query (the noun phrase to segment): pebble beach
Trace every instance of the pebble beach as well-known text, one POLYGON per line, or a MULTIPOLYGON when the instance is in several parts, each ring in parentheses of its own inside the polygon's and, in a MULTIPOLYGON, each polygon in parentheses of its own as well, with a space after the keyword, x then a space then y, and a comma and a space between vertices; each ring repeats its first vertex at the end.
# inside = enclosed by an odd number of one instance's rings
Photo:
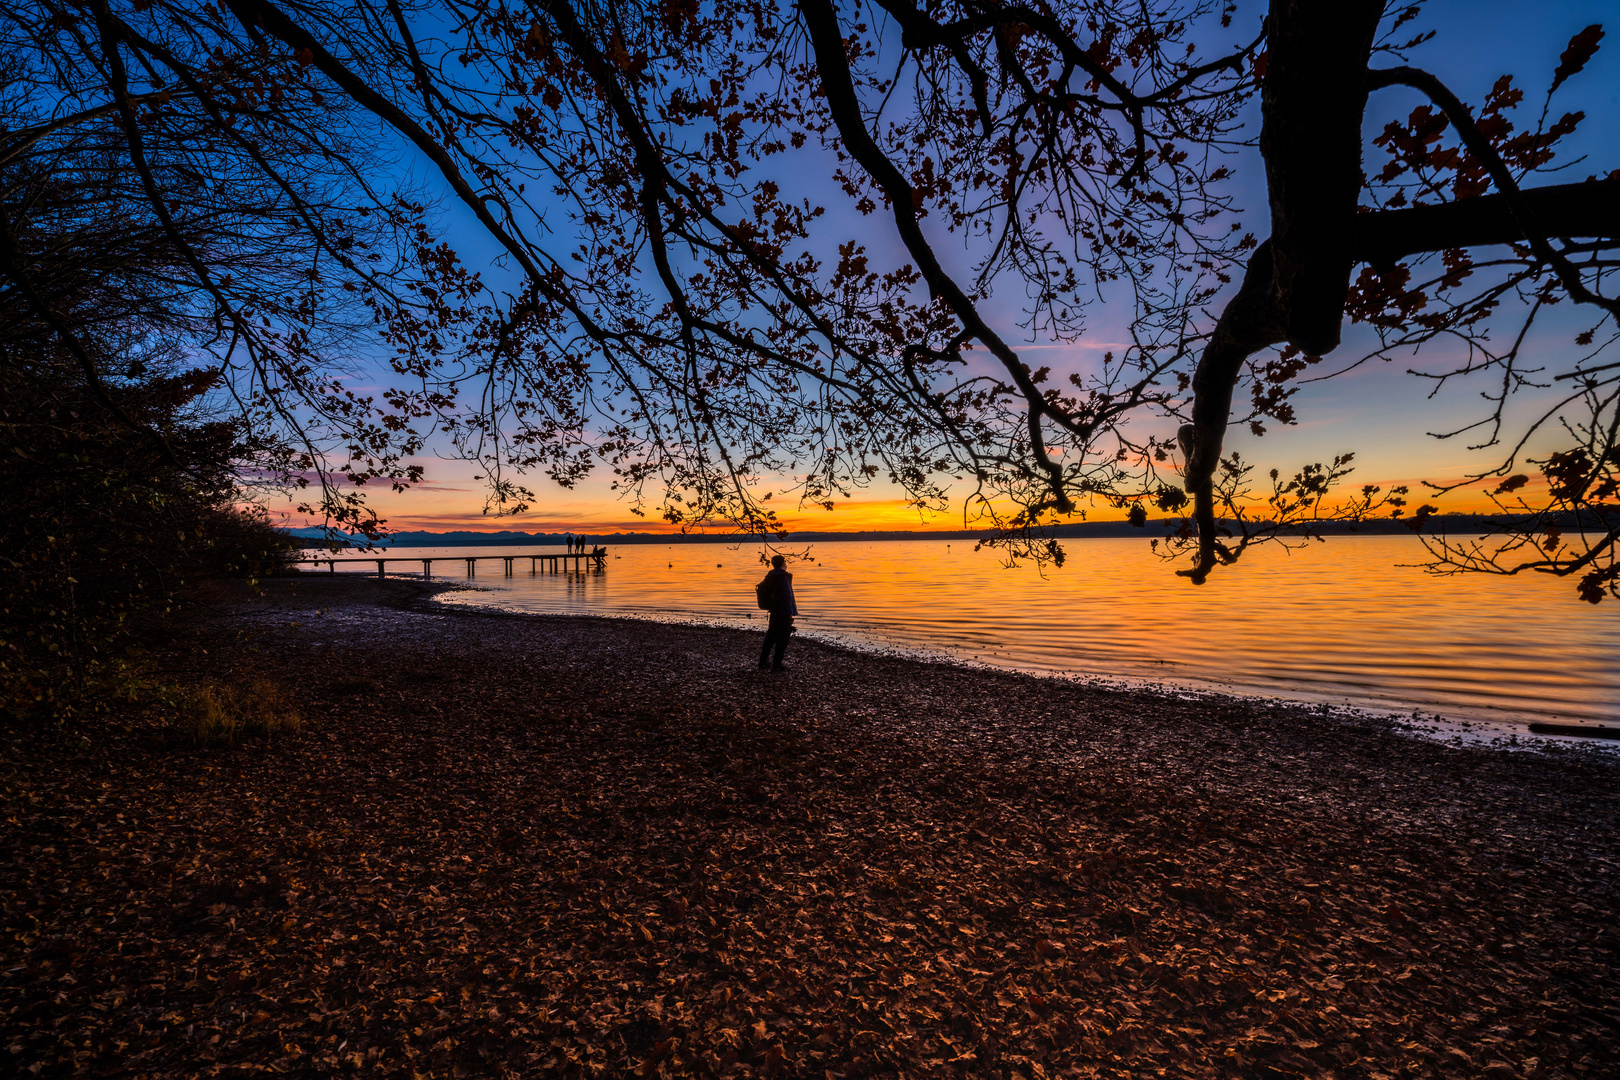
POLYGON ((223 598, 150 659, 167 679, 276 683, 304 721, 297 732, 232 748, 180 745, 146 712, 92 731, 4 731, 0 839, 0 1060, 12 1074, 163 1077, 355 1071, 404 1076, 1601 1077, 1620 1060, 1617 842, 1620 764, 1582 749, 1519 752, 1415 738, 1384 717, 1333 716, 1290 702, 1099 687, 794 641, 784 674, 755 671, 759 635, 728 629, 585 617, 500 614, 434 603, 431 585, 309 575, 268 581, 262 596, 223 598))

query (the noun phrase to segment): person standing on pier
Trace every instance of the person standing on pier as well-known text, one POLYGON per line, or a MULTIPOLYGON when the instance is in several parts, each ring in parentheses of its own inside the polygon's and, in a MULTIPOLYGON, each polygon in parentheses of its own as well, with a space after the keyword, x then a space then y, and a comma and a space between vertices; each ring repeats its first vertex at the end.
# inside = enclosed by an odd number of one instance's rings
POLYGON ((790 637, 794 629, 793 619, 798 613, 792 586, 792 576, 785 568, 785 558, 779 554, 772 557, 772 568, 757 588, 759 604, 769 612, 769 622, 759 659, 760 670, 784 671, 783 657, 790 637))

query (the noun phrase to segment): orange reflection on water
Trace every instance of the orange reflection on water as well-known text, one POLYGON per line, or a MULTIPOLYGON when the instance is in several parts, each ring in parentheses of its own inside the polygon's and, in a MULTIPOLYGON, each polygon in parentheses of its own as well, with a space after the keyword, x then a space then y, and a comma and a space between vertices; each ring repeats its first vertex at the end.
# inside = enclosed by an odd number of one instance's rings
MULTIPOLYGON (((1402 564, 1420 561, 1424 550, 1410 537, 1338 537, 1293 554, 1259 548, 1195 588, 1150 554, 1144 539, 1086 539, 1067 542, 1069 561, 1063 569, 1006 568, 991 551, 974 552, 972 541, 821 542, 794 566, 801 630, 811 636, 865 646, 898 647, 1022 670, 1151 681, 1483 719, 1620 718, 1620 604, 1580 604, 1569 582, 1540 578, 1434 577, 1402 564)), ((518 559, 516 576, 505 579, 498 563, 481 563, 476 583, 493 591, 451 595, 446 600, 539 612, 628 615, 762 628, 752 586, 763 573, 756 548, 685 544, 614 547, 603 575, 529 574, 527 559, 518 559)), ((399 549, 393 554, 428 557, 528 549, 399 549)), ((440 562, 435 571, 465 573, 460 563, 440 562)))

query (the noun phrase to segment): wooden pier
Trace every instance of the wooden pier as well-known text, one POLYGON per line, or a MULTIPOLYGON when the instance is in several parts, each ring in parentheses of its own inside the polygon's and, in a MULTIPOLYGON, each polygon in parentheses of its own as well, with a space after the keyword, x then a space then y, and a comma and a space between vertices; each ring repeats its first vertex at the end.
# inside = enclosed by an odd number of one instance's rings
POLYGON ((546 564, 547 573, 585 573, 589 571, 605 572, 606 548, 590 553, 524 554, 461 556, 427 558, 394 556, 377 558, 367 557, 314 557, 295 560, 294 564, 326 564, 329 571, 335 573, 337 564, 351 565, 375 564, 378 577, 386 576, 387 563, 421 563, 423 579, 431 578, 433 562, 465 562, 467 578, 475 577, 476 563, 481 560, 499 560, 504 563, 504 576, 514 576, 514 562, 527 558, 531 564, 531 576, 540 573, 540 564, 546 564))

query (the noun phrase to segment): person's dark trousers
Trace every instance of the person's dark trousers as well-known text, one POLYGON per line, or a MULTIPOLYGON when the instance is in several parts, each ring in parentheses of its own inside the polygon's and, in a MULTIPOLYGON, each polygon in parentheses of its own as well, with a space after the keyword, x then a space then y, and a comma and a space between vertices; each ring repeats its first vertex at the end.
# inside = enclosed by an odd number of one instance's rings
POLYGON ((767 667, 778 668, 782 667, 784 654, 791 634, 792 618, 789 614, 772 612, 770 616, 769 624, 759 658, 759 666, 763 669, 767 667), (771 654, 774 647, 774 660, 771 654))

